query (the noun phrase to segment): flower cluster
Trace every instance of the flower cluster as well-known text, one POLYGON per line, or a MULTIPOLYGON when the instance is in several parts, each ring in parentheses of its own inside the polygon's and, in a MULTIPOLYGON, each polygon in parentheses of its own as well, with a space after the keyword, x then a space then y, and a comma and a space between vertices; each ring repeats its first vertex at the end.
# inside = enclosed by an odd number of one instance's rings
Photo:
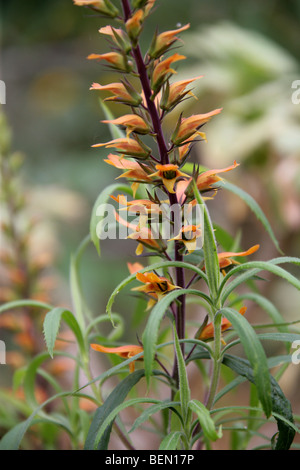
MULTIPOLYGON (((213 197, 217 191, 217 184, 222 178, 218 175, 232 170, 238 166, 236 161, 229 167, 204 171, 194 170, 193 176, 184 169, 194 144, 200 141, 208 141, 203 130, 204 125, 221 112, 221 108, 186 117, 180 114, 168 140, 163 131, 164 118, 171 112, 176 112, 177 106, 185 100, 194 97, 191 85, 202 76, 177 81, 172 78, 176 75, 175 65, 186 57, 170 50, 181 41, 179 35, 189 28, 189 24, 164 32, 156 31, 146 54, 142 55, 139 44, 139 39, 146 19, 155 5, 155 0, 133 0, 130 5, 129 0, 122 0, 122 11, 118 10, 110 1, 84 1, 74 0, 75 5, 84 5, 98 11, 105 17, 116 20, 117 26, 108 25, 100 29, 99 33, 107 38, 111 45, 111 52, 89 54, 88 59, 103 62, 110 68, 121 75, 118 81, 107 84, 93 83, 89 89, 99 91, 103 100, 120 103, 130 110, 118 118, 102 120, 107 124, 117 126, 124 131, 123 136, 104 142, 93 144, 94 148, 113 149, 114 153, 110 153, 104 161, 122 172, 116 177, 126 179, 131 185, 133 199, 128 201, 124 194, 112 195, 112 199, 122 206, 118 211, 126 211, 126 215, 138 215, 139 219, 132 222, 125 220, 117 211, 115 215, 117 222, 131 229, 129 237, 137 242, 136 255, 142 255, 145 248, 168 260, 183 261, 185 254, 190 254, 202 247, 197 244, 202 235, 201 223, 196 223, 193 208, 197 206, 192 185, 193 179, 204 199, 213 197), (163 233, 157 226, 157 218, 161 222, 165 215, 161 209, 161 204, 178 205, 177 215, 171 214, 170 221, 177 231, 167 239, 163 239, 163 233), (154 227, 153 215, 157 215, 154 227), (188 211, 184 211, 183 207, 188 207, 188 211), (139 86, 135 84, 139 78, 139 86), (151 146, 151 138, 155 145, 151 146), (138 193, 143 196, 136 198, 138 193)), ((179 267, 176 271, 176 279, 173 283, 170 272, 166 277, 153 272, 143 274, 139 272, 135 276, 143 285, 134 289, 148 297, 147 311, 167 293, 174 289, 185 288, 184 273, 179 267)), ((231 257, 252 254, 257 248, 256 246, 244 253, 219 253, 220 270, 235 262, 231 257)), ((211 328, 207 327, 202 334, 206 338, 211 328)), ((98 347, 103 353, 109 350, 98 347)), ((185 300, 181 299, 181 311, 185 300)))

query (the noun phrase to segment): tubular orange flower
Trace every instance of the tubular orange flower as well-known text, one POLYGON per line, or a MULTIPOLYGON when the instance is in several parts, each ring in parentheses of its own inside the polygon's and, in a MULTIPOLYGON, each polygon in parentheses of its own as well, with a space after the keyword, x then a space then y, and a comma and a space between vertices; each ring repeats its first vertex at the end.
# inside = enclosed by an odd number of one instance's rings
POLYGON ((187 30, 190 26, 190 24, 186 24, 186 25, 178 29, 164 32, 156 36, 155 37, 149 50, 149 54, 151 58, 156 58, 163 54, 171 45, 179 39, 176 35, 181 32, 187 30))
POLYGON ((186 225, 188 226, 183 226, 177 236, 169 240, 169 241, 174 240, 180 240, 184 244, 187 249, 189 253, 191 253, 196 250, 197 246, 197 238, 201 238, 202 232, 200 228, 199 229, 200 225, 186 225))
POLYGON ((109 52, 107 53, 101 54, 97 54, 93 53, 88 56, 87 59, 92 60, 100 60, 98 61, 104 60, 108 62, 112 67, 120 71, 127 72, 131 71, 131 64, 127 61, 126 56, 116 52, 109 52))
POLYGON ((105 143, 94 144, 92 147, 97 147, 116 148, 119 153, 130 155, 141 158, 147 158, 152 150, 144 145, 141 145, 138 141, 130 138, 118 138, 105 143))
POLYGON ((162 179, 164 185, 170 194, 171 193, 175 193, 174 188, 174 186, 178 178, 183 177, 188 177, 190 176, 186 174, 179 171, 178 166, 173 164, 167 164, 163 165, 160 164, 156 165, 157 172, 150 175, 152 177, 157 177, 161 179, 162 179))
MULTIPOLYGON (((210 340, 214 338, 214 325, 213 323, 209 323, 203 329, 198 337, 199 340, 205 341, 210 340)), ((223 318, 221 324, 221 331, 223 332, 230 328, 233 325, 225 318, 223 318)), ((240 315, 244 315, 247 309, 246 307, 242 307, 239 311, 240 315)))
POLYGON ((232 259, 232 257, 237 257, 241 256, 241 257, 250 255, 254 253, 260 248, 260 244, 256 244, 247 250, 247 251, 235 253, 236 252, 223 252, 218 254, 219 264, 221 269, 233 264, 239 264, 237 261, 232 259))
POLYGON ((127 114, 116 119, 110 120, 104 120, 102 121, 103 123, 112 124, 123 126, 127 128, 127 137, 131 132, 135 132, 141 134, 148 134, 150 130, 150 129, 148 125, 144 120, 143 118, 138 115, 134 114, 127 114))
MULTIPOLYGON (((90 344, 93 350, 108 354, 115 354, 122 358, 128 359, 131 358, 140 353, 144 351, 142 346, 134 345, 128 345, 116 347, 111 347, 113 348, 103 346, 98 344, 90 344)), ((135 369, 135 361, 134 361, 129 364, 130 373, 131 371, 132 373, 135 369)), ((141 356, 141 360, 142 358, 144 356, 141 356)))
POLYGON ((127 87, 122 83, 111 83, 107 85, 101 85, 98 83, 93 83, 89 90, 98 90, 102 91, 102 90, 111 92, 114 96, 106 98, 104 101, 115 101, 119 102, 133 106, 138 106, 142 101, 142 97, 132 89, 132 90, 127 87))
POLYGON ((73 0, 74 5, 81 6, 87 6, 91 7, 95 9, 101 13, 111 17, 114 18, 118 15, 119 11, 110 1, 111 0, 73 0))
POLYGON ((162 276, 159 276, 152 272, 148 273, 136 273, 136 279, 146 285, 138 287, 131 289, 135 291, 143 292, 147 294, 154 294, 159 299, 166 294, 171 291, 179 288, 171 283, 168 279, 162 276))
POLYGON ((120 169, 127 170, 121 175, 116 178, 117 179, 122 178, 126 178, 134 181, 131 186, 133 193, 134 198, 140 183, 149 183, 152 181, 146 172, 140 165, 138 162, 128 160, 120 156, 110 154, 106 160, 103 160, 107 163, 120 169))
POLYGON ((230 166, 222 169, 214 169, 206 171, 200 174, 197 179, 197 186, 200 191, 204 191, 207 190, 212 189, 211 185, 217 182, 222 180, 222 178, 218 176, 217 175, 217 174, 227 172, 232 170, 236 168, 236 167, 240 165, 235 161, 234 161, 233 165, 230 166))
POLYGON ((127 201, 127 197, 123 195, 119 195, 116 197, 112 195, 111 198, 113 199, 120 204, 126 206, 124 209, 134 213, 139 212, 144 215, 159 214, 163 213, 162 212, 160 205, 146 199, 140 199, 131 201, 127 201))
POLYGON ((109 154, 108 157, 104 161, 109 164, 115 167, 116 168, 124 170, 136 170, 141 169, 139 163, 133 160, 130 160, 126 159, 122 156, 111 154, 109 154))
MULTIPOLYGON (((227 172, 232 170, 236 168, 239 164, 234 160, 234 164, 228 167, 221 169, 214 169, 202 172, 197 178, 196 182, 198 190, 202 192, 215 189, 212 185, 223 179, 216 174, 227 172)), ((187 181, 182 181, 177 185, 176 192, 178 200, 179 201, 183 202, 184 195, 189 185, 192 180, 192 177, 187 181)))
POLYGON ((120 217, 118 213, 115 213, 115 217, 118 222, 132 230, 132 233, 127 237, 129 238, 138 241, 139 243, 135 252, 137 256, 143 253, 144 245, 145 245, 149 248, 157 251, 161 251, 161 247, 154 237, 153 234, 149 228, 145 226, 141 226, 141 224, 135 225, 127 221, 120 217))
POLYGON ((178 62, 177 61, 185 59, 186 57, 182 55, 180 55, 176 53, 164 60, 160 62, 158 62, 154 69, 152 76, 152 88, 156 93, 162 85, 169 74, 172 74, 176 72, 169 66, 174 62, 178 62))
POLYGON ((171 139, 175 145, 179 145, 193 135, 197 130, 201 126, 210 120, 214 116, 218 114, 222 111, 222 108, 219 108, 205 114, 200 114, 191 116, 180 120, 171 139))
POLYGON ((169 110, 177 104, 188 94, 194 96, 190 90, 185 90, 188 85, 193 82, 203 77, 204 76, 199 76, 192 79, 182 80, 174 83, 169 86, 164 94, 160 104, 160 107, 165 110, 169 110))

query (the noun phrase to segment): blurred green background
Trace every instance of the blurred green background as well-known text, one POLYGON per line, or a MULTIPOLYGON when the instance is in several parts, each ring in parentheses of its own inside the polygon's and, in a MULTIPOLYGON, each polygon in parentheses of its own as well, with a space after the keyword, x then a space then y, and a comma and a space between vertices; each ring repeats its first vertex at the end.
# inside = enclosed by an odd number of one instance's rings
MULTIPOLYGON (((193 159, 211 168, 223 168, 237 160, 242 165, 226 177, 253 195, 269 219, 285 254, 293 256, 300 256, 300 106, 292 103, 292 82, 300 78, 300 2, 296 0, 245 0, 241 2, 234 0, 157 0, 157 9, 150 18, 142 36, 142 46, 145 51, 155 30, 175 29, 179 24, 191 23, 191 29, 182 36, 181 52, 189 58, 178 67, 178 79, 203 74, 194 91, 199 99, 186 101, 181 110, 186 113, 206 112, 216 107, 224 107, 222 114, 206 127, 208 143, 198 145, 193 152, 193 159)), ((88 91, 92 82, 108 83, 117 77, 100 64, 86 60, 87 54, 108 51, 108 46, 97 30, 108 22, 85 9, 74 6, 71 0, 54 0, 46 2, 12 0, 1 2, 1 78, 7 85, 7 102, 5 110, 14 134, 14 147, 26 155, 24 175, 33 212, 45 227, 37 241, 55 253, 55 265, 61 280, 53 296, 60 302, 70 302, 67 284, 70 256, 88 231, 91 208, 98 193, 118 176, 118 172, 101 161, 109 152, 91 148, 92 144, 110 139, 107 129, 100 121, 103 117, 96 92, 88 91)), ((96 313, 103 313, 110 292, 127 274, 126 261, 134 262, 134 242, 103 242, 101 260, 92 246, 84 259, 82 276, 89 300, 96 313)), ((234 235, 241 230, 241 246, 245 249, 260 242, 259 260, 277 256, 276 250, 260 224, 242 202, 225 191, 209 204, 216 220, 234 235)), ((275 281, 263 287, 268 297, 275 302, 288 320, 299 319, 299 294, 279 280, 275 281)), ((133 298, 120 296, 115 305, 116 311, 130 317, 132 313, 133 298)), ((165 123, 166 133, 170 132, 179 113, 175 112, 165 123)), ((296 394, 295 386, 299 378, 299 372, 290 377, 292 393, 296 394)), ((117 117, 126 109, 114 104, 110 109, 117 117)), ((130 339, 136 338, 133 330, 130 339)), ((253 319, 258 314, 254 308, 253 319)))

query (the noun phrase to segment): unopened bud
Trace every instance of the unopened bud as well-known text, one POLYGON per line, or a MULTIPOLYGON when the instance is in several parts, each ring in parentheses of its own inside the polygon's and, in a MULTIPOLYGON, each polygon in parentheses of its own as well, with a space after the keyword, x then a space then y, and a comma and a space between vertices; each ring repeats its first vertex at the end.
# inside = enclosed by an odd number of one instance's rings
POLYGON ((87 6, 92 8, 98 11, 104 15, 107 16, 114 18, 119 15, 119 10, 109 1, 111 0, 73 0, 74 4, 78 6, 87 6))

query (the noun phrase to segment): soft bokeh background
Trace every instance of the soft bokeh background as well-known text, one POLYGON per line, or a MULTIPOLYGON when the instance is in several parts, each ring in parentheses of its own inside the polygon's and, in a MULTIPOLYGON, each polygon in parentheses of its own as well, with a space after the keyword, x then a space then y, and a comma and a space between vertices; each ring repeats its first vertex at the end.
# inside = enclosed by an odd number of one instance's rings
MULTIPOLYGON (((160 30, 173 29, 179 24, 191 23, 191 29, 181 37, 184 41, 180 51, 189 58, 178 67, 178 78, 204 75, 193 91, 200 99, 186 101, 182 109, 185 113, 206 112, 216 107, 224 107, 222 114, 206 126, 208 144, 199 144, 193 153, 193 159, 211 168, 225 167, 236 160, 242 165, 227 178, 252 194, 268 217, 286 255, 300 256, 300 106, 292 103, 292 82, 300 78, 299 22, 300 18, 300 3, 292 0, 246 0, 242 2, 215 0, 160 0, 156 11, 151 17, 142 36, 142 46, 146 48, 156 27, 160 30)), ((73 6, 72 0, 53 0, 49 2, 12 0, 1 3, 1 42, 0 77, 7 85, 7 103, 4 109, 13 131, 13 147, 25 153, 24 177, 30 209, 41 222, 34 242, 54 255, 54 265, 58 281, 53 291, 53 301, 69 305, 68 283, 70 255, 88 232, 90 214, 93 203, 100 191, 117 176, 116 171, 102 161, 108 151, 90 148, 92 144, 110 139, 106 128, 100 121, 103 117, 96 92, 88 91, 92 82, 108 83, 117 77, 98 63, 86 61, 88 53, 108 51, 107 45, 97 30, 108 23, 87 10, 73 6)), ((97 314, 104 312, 107 299, 112 290, 127 274, 126 261, 134 261, 134 244, 109 241, 102 244, 102 255, 100 260, 92 247, 87 252, 83 262, 82 279, 91 308, 97 314)), ((210 205, 215 221, 225 227, 234 237, 240 230, 241 246, 245 249, 256 243, 262 244, 257 258, 265 260, 278 255, 276 250, 260 224, 246 206, 235 197, 224 191, 210 205)), ((276 279, 261 288, 289 321, 299 319, 299 294, 282 281, 276 279)), ((293 365, 285 375, 282 385, 299 414, 300 408, 298 399, 299 370, 293 365)), ((134 298, 125 294, 116 300, 115 309, 130 322, 134 317, 134 298)), ((257 321, 268 320, 257 309, 249 307, 250 315, 257 321)), ((166 132, 170 132, 176 121, 176 113, 165 122, 166 132)), ((125 111, 121 106, 109 107, 116 116, 125 111)), ((135 341, 135 329, 126 332, 127 339, 135 341)))

